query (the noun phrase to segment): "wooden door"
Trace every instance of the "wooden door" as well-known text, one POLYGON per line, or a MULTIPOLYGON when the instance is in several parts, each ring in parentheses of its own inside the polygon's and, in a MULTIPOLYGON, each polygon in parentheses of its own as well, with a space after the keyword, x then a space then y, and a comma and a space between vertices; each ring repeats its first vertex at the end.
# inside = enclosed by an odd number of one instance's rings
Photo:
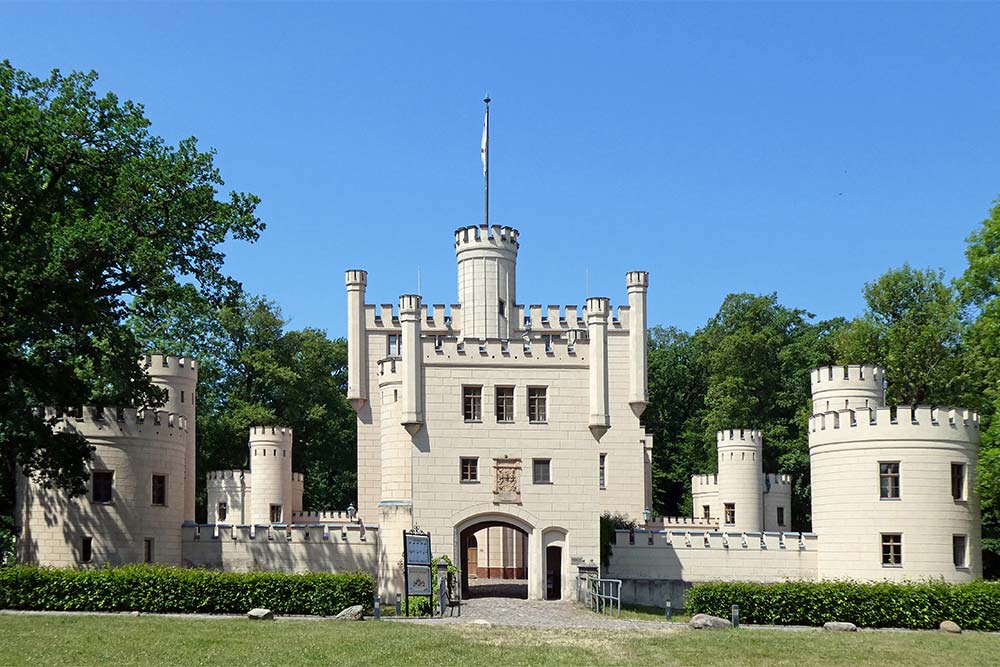
POLYGON ((467 556, 466 560, 467 574, 469 578, 477 578, 478 556, 477 538, 473 535, 468 538, 467 545, 467 556))

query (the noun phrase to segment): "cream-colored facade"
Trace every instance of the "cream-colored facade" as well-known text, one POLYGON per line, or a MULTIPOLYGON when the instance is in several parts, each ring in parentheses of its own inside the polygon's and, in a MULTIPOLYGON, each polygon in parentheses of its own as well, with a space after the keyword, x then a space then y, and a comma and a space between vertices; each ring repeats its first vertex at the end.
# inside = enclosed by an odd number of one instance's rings
POLYGON ((462 228, 455 233, 459 304, 426 306, 419 295, 401 295, 397 307, 365 303, 367 274, 360 269, 346 272, 348 300, 349 398, 358 413, 359 516, 377 518, 381 536, 379 576, 382 593, 389 597, 401 589, 402 532, 419 528, 431 533, 435 553, 446 554, 468 571, 470 537, 478 547, 486 528, 505 527, 524 534, 529 599, 572 596, 579 564, 599 564, 599 516, 604 511, 620 511, 639 518, 649 505, 650 451, 653 442, 638 420, 646 404, 646 272, 626 273, 627 304, 613 311, 608 298, 590 297, 584 308, 516 304, 517 229, 496 226, 462 228))

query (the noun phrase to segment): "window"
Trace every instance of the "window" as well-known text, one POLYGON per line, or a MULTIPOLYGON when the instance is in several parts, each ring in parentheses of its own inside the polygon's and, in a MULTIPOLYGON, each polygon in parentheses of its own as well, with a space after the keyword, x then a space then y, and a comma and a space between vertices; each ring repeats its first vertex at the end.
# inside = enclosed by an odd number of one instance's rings
POLYGON ((81 544, 80 561, 83 563, 88 563, 92 561, 92 537, 88 536, 81 537, 81 544))
POLYGON ((152 563, 154 560, 153 539, 147 537, 144 541, 144 563, 152 563))
POLYGON ((460 459, 461 482, 478 482, 478 458, 471 457, 460 459))
POLYGON ((967 535, 953 535, 953 557, 955 568, 964 568, 968 567, 967 560, 967 535))
POLYGON ((501 317, 505 317, 506 315, 505 301, 502 299, 498 299, 498 315, 501 317))
POLYGON ((735 503, 724 503, 725 524, 730 525, 735 525, 735 503))
POLYGON ((901 534, 882 534, 882 565, 885 567, 899 567, 902 565, 901 552, 901 534))
POLYGON ((551 483, 551 472, 550 459, 533 459, 533 483, 538 484, 547 484, 551 483))
POLYGON ((113 502, 113 471, 92 471, 92 496, 93 502, 104 503, 109 503, 113 502))
POLYGON ((394 357, 401 357, 401 335, 397 334, 389 334, 387 337, 387 356, 394 357))
POLYGON ((155 474, 152 475, 151 488, 151 503, 154 505, 166 505, 166 476, 155 474))
POLYGON ((785 507, 778 507, 776 511, 777 517, 777 526, 785 526, 785 507))
POLYGON ((554 336, 548 335, 543 335, 542 338, 543 339, 545 352, 549 354, 553 353, 552 340, 554 336))
POLYGON ((181 390, 180 393, 180 402, 183 404, 185 401, 185 394, 184 390, 181 390))
POLYGON ((270 507, 270 523, 282 523, 282 505, 273 505, 273 503, 270 507))
POLYGON ((227 517, 228 507, 226 502, 219 502, 217 512, 217 521, 220 522, 226 521, 227 517))
POLYGON ((879 462, 880 482, 880 499, 900 499, 900 483, 899 462, 879 462))
POLYGON ((599 489, 606 489, 606 462, 607 454, 602 452, 599 456, 599 489))
POLYGON ((956 501, 962 501, 966 500, 966 465, 961 463, 951 463, 951 486, 953 499, 956 501))
POLYGON ((496 387, 496 418, 498 422, 508 423, 514 421, 514 387, 496 387))
POLYGON ((702 510, 703 508, 703 517, 706 521, 711 519, 711 509, 710 505, 703 505, 702 510))
POLYGON ((546 387, 528 387, 528 409, 529 421, 535 423, 542 423, 546 422, 546 387))
POLYGON ((471 387, 465 386, 463 389, 463 411, 465 422, 481 422, 481 415, 482 387, 471 387))

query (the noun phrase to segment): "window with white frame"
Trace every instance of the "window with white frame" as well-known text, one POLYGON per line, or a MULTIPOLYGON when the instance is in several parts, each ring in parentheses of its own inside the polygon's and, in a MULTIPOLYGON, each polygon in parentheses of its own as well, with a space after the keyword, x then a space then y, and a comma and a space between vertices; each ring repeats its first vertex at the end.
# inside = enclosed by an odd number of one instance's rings
POLYGON ((529 387, 527 391, 529 422, 538 423, 543 423, 547 421, 547 415, 546 396, 547 392, 545 387, 529 387))
POLYGON ((496 394, 496 421, 502 423, 510 423, 514 421, 514 387, 508 386, 500 386, 495 388, 496 394))
POLYGON ((951 486, 952 496, 955 501, 963 501, 967 500, 966 487, 966 476, 967 466, 963 463, 951 463, 951 486))
POLYGON ((953 535, 953 557, 955 568, 968 568, 968 539, 966 535, 953 535))
POLYGON ((880 493, 880 499, 900 499, 900 466, 899 462, 879 462, 879 469, 880 493))
POLYGON ((882 557, 882 565, 885 567, 902 567, 902 535, 895 533, 884 533, 881 535, 882 557))
POLYGON ((482 419, 482 386, 463 386, 463 414, 465 422, 480 422, 482 419))

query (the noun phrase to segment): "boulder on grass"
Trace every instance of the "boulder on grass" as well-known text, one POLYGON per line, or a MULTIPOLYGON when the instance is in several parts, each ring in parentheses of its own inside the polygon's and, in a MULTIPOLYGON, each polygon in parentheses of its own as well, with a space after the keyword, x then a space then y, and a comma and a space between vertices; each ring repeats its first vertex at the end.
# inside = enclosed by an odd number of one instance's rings
POLYGON ((704 629, 708 628, 717 629, 732 628, 732 624, 729 620, 722 618, 705 614, 697 614, 689 621, 689 626, 695 629, 704 629))
POLYGON ((254 608, 249 611, 247 615, 249 620, 274 620, 274 615, 271 610, 263 608, 254 608))
POLYGON ((940 623, 939 628, 941 631, 949 633, 958 634, 962 632, 962 628, 956 623, 950 620, 945 620, 940 623))
POLYGON ((334 617, 335 619, 346 620, 363 620, 363 609, 362 605, 354 605, 344 609, 334 617))
POLYGON ((858 628, 855 624, 847 622, 826 622, 823 627, 825 631, 846 632, 857 632, 858 628))

